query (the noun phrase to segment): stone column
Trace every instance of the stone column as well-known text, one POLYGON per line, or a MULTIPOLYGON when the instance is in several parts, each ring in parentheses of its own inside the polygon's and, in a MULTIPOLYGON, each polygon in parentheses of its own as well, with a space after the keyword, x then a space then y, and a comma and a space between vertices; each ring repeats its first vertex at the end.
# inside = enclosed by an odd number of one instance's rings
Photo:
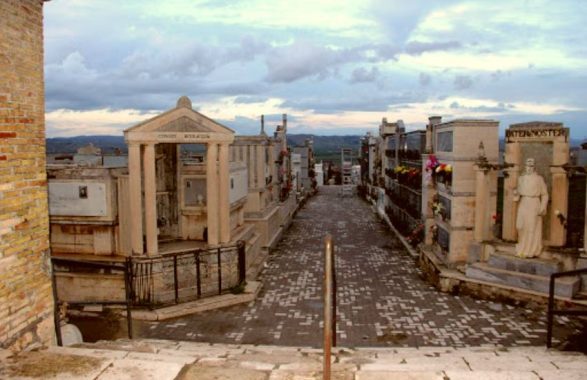
POLYGON ((264 188, 265 184, 264 161, 265 163, 264 146, 262 145, 256 145, 255 149, 256 153, 256 165, 255 169, 256 173, 257 183, 256 187, 261 189, 264 188))
POLYGON ((207 228, 208 244, 212 246, 218 245, 219 241, 219 211, 218 202, 219 198, 218 189, 217 159, 218 155, 218 145, 215 143, 207 143, 206 162, 207 207, 207 228))
POLYGON ((275 161, 276 160, 275 155, 275 150, 273 145, 269 143, 268 147, 269 151, 269 172, 271 176, 272 180, 271 184, 275 183, 277 176, 275 161))
POLYGON ((144 175, 145 213, 146 247, 147 255, 156 255, 158 251, 157 214, 156 205, 156 180, 155 157, 155 143, 145 145, 143 156, 144 175))
POLYGON ((552 246, 564 246, 566 243, 566 229, 559 220, 556 214, 557 209, 566 218, 568 218, 568 195, 569 183, 566 171, 561 166, 568 163, 569 151, 569 144, 565 141, 557 141, 555 140, 553 144, 553 167, 551 167, 551 179, 550 210, 550 221, 544 220, 545 223, 550 223, 550 237, 543 237, 549 239, 548 244, 552 246))
POLYGON ((230 240, 230 201, 229 196, 230 186, 229 157, 228 153, 229 145, 227 144, 220 144, 218 173, 219 177, 219 214, 220 236, 220 243, 228 243, 230 240))
POLYGON ((254 167, 253 162, 254 164, 254 157, 253 150, 251 145, 246 145, 247 168, 248 178, 248 189, 251 189, 255 187, 254 184, 255 178, 254 167))
POLYGON ((241 208, 238 212, 238 226, 242 226, 244 223, 244 208, 241 208))
POLYGON ((434 216, 432 210, 432 201, 434 197, 437 193, 436 189, 430 184, 426 184, 425 176, 426 174, 426 163, 430 154, 422 154, 422 187, 421 206, 422 220, 424 220, 425 225, 424 240, 424 244, 428 245, 432 245, 432 233, 431 229, 435 224, 434 216))
POLYGON ((141 145, 137 143, 129 143, 129 162, 128 166, 129 170, 129 190, 130 198, 131 220, 131 242, 132 254, 143 254, 143 232, 142 209, 141 169, 141 145))
POLYGON ((487 214, 489 197, 489 183, 486 171, 476 165, 475 169, 476 173, 475 194, 475 214, 474 237, 475 241, 480 243, 488 238, 487 228, 488 220, 487 214))
POLYGON ((504 170, 508 175, 504 182, 503 216, 502 236, 503 240, 515 241, 517 238, 516 222, 517 208, 517 202, 513 201, 514 196, 513 192, 516 188, 520 170, 521 158, 521 152, 520 145, 517 141, 512 143, 506 143, 506 149, 505 160, 507 163, 514 164, 514 167, 504 170))

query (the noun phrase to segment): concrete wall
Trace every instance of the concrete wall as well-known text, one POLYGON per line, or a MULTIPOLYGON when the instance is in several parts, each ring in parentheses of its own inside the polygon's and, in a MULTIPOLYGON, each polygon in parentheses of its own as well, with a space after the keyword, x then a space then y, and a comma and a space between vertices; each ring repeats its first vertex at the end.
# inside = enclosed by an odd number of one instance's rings
POLYGON ((35 343, 46 344, 51 343, 53 338, 53 305, 48 264, 48 213, 45 164, 43 50, 43 2, 39 0, 2 0, 0 4, 0 94, 0 189, 0 347, 19 351, 35 343))
POLYGON ((236 165, 233 163, 231 163, 229 199, 231 204, 240 200, 247 197, 248 191, 248 178, 247 174, 246 166, 242 165, 236 165))

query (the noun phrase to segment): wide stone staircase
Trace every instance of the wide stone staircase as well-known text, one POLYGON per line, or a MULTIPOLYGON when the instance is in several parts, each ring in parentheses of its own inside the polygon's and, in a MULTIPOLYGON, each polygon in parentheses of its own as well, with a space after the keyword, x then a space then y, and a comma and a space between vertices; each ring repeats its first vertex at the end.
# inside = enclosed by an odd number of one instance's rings
MULTIPOLYGON (((550 275, 563 270, 561 263, 555 259, 544 259, 540 258, 526 259, 519 258, 514 255, 514 249, 513 245, 498 245, 496 251, 489 254, 487 261, 470 262, 467 267, 465 276, 475 279, 507 286, 524 289, 545 294, 549 294, 549 287, 550 275)), ((564 277, 557 279, 555 289, 555 295, 567 298, 573 298, 580 288, 581 284, 579 277, 576 276, 572 277, 564 277)))
MULTIPOLYGON (((16 356, 0 351, 0 379, 30 379, 34 378, 115 380, 134 379, 153 379, 160 380, 185 379, 302 380, 322 378, 322 350, 313 348, 251 345, 220 345, 203 343, 157 340, 121 340, 85 344, 75 347, 52 347, 46 350, 24 353, 16 356)), ((376 380, 385 379, 439 380, 522 379, 542 380, 555 379, 574 380, 585 379, 587 375, 587 357, 581 353, 563 352, 537 347, 504 348, 494 347, 460 348, 436 347, 417 348, 335 348, 331 357, 332 367, 332 379, 376 380)))

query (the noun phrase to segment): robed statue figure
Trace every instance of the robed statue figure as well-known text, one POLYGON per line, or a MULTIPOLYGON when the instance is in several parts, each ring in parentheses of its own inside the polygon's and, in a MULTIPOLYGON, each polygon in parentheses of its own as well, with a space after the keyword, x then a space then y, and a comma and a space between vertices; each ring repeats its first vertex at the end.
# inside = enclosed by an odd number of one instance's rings
POLYGON ((546 213, 547 206, 549 198, 546 185, 543 178, 535 170, 535 160, 529 157, 526 161, 525 172, 519 177, 517 187, 514 191, 514 201, 519 202, 517 210, 516 226, 518 234, 518 242, 516 246, 516 256, 524 258, 529 258, 538 256, 542 250, 542 218, 546 213))

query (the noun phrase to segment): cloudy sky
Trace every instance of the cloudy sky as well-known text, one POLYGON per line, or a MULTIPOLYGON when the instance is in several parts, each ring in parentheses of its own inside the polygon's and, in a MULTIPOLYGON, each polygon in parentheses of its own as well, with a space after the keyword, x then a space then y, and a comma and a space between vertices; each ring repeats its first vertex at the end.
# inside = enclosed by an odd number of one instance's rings
POLYGON ((120 134, 123 129, 174 106, 179 95, 189 95, 196 109, 244 134, 258 132, 260 115, 264 113, 271 129, 279 122, 281 113, 288 113, 291 133, 340 134, 362 134, 377 127, 383 116, 392 121, 403 119, 409 129, 422 128, 430 115, 441 115, 445 121, 455 118, 491 118, 499 120, 501 132, 510 123, 535 120, 561 121, 570 128, 573 138, 587 137, 587 1, 550 1, 325 0, 54 0, 45 4, 45 54, 47 130, 48 137, 99 134, 120 134))

